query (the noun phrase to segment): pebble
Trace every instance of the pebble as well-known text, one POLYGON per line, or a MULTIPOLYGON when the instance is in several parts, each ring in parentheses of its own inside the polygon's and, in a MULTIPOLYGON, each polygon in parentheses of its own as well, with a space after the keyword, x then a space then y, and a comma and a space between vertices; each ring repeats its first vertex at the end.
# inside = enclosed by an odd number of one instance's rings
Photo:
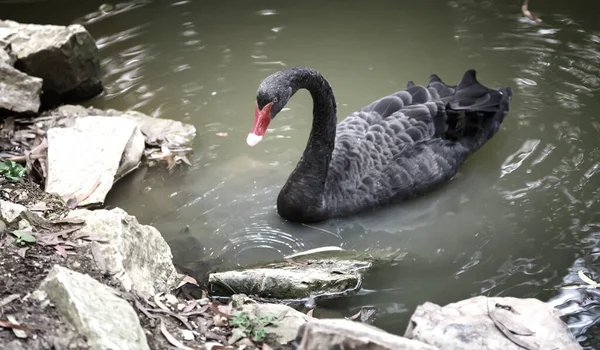
POLYGON ((189 341, 194 340, 194 334, 189 330, 182 330, 182 335, 184 340, 189 341))
POLYGON ((166 294, 165 296, 167 304, 174 305, 178 303, 178 298, 171 294, 166 294))

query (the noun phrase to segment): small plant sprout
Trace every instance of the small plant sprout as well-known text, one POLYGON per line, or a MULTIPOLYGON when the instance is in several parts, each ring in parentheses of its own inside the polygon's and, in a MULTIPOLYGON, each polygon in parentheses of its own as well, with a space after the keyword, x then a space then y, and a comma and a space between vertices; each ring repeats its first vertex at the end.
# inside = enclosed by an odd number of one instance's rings
POLYGON ((34 236, 30 233, 25 232, 21 230, 16 230, 11 233, 16 237, 16 243, 19 244, 24 245, 28 243, 34 243, 37 241, 35 236, 34 236))
POLYGON ((234 333, 239 338, 247 337, 256 342, 262 342, 268 334, 264 327, 271 325, 276 326, 278 317, 275 313, 267 313, 258 317, 252 315, 245 311, 235 313, 229 321, 230 325, 234 327, 234 333))
POLYGON ((10 160, 6 160, 0 163, 0 175, 5 177, 11 181, 17 181, 22 178, 25 174, 26 170, 23 166, 10 160))

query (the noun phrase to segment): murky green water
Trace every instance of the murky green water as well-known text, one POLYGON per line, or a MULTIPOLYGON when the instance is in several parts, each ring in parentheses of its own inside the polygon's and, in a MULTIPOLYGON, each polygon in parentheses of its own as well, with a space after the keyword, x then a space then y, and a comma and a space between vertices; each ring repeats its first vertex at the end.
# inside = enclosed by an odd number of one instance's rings
MULTIPOLYGON (((100 108, 135 109, 157 117, 171 118, 194 124, 198 130, 192 170, 172 175, 152 170, 140 171, 121 183, 112 194, 108 204, 122 207, 146 223, 155 225, 170 243, 179 264, 193 266, 191 262, 219 257, 230 265, 250 263, 324 245, 336 245, 354 249, 400 249, 407 252, 404 264, 373 277, 365 294, 328 307, 347 316, 363 305, 375 305, 382 311, 377 325, 401 334, 414 307, 427 300, 443 304, 478 294, 536 297, 545 300, 556 298, 563 282, 579 282, 575 274, 581 269, 600 281, 600 216, 598 203, 600 199, 600 23, 596 19, 593 0, 566 2, 533 1, 531 7, 545 21, 539 25, 521 17, 519 1, 218 1, 136 1, 116 4, 114 12, 103 14, 97 10, 102 1, 74 1, 0 3, 2 17, 29 22, 85 25, 98 41, 105 73, 106 93, 90 103, 100 108), (402 89, 408 79, 424 84, 432 72, 448 82, 456 82, 467 68, 477 68, 481 82, 491 87, 510 85, 516 94, 501 131, 467 162, 457 177, 441 189, 422 198, 369 214, 322 223, 316 228, 286 223, 275 214, 275 197, 303 151, 309 130, 312 103, 307 92, 299 92, 275 121, 264 142, 252 149, 244 143, 252 123, 256 88, 262 79, 276 70, 298 65, 319 69, 331 83, 337 98, 339 119, 382 96, 402 89)), ((600 292, 588 291, 563 294, 552 302, 569 306, 575 313, 568 321, 583 344, 594 349, 592 324, 600 319, 600 292)))

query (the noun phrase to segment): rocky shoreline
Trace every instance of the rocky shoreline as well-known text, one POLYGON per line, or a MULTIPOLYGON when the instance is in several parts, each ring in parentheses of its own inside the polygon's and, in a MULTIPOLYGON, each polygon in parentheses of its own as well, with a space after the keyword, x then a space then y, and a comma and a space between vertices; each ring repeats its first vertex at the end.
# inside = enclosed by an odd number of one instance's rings
POLYGON ((156 228, 142 224, 121 209, 99 209, 114 183, 144 162, 164 162, 169 169, 190 163, 186 156, 196 132, 194 126, 170 120, 152 118, 136 111, 102 110, 75 105, 102 92, 102 76, 97 48, 91 35, 80 24, 66 27, 0 21, 0 163, 9 160, 26 165, 27 177, 13 180, 0 176, 0 348, 7 349, 302 349, 582 349, 563 322, 559 311, 537 299, 479 296, 443 306, 426 302, 415 309, 403 338, 373 327, 369 310, 344 319, 318 319, 311 314, 321 299, 342 298, 360 291, 364 274, 374 265, 402 259, 398 255, 374 256, 332 248, 294 255, 268 265, 210 274, 204 283, 177 271, 170 248, 156 228))

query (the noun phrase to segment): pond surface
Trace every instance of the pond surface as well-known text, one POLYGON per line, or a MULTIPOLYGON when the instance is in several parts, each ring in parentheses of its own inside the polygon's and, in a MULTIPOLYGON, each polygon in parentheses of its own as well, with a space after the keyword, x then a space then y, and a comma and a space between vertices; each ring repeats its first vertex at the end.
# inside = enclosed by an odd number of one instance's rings
POLYGON ((597 290, 560 292, 564 283, 581 283, 576 274, 580 270, 600 281, 600 95, 600 30, 595 1, 562 2, 532 1, 531 9, 545 20, 539 25, 523 17, 516 1, 245 1, 135 1, 115 4, 111 12, 98 11, 102 1, 58 1, 0 2, 3 17, 25 22, 85 25, 99 43, 106 93, 89 103, 99 108, 135 109, 153 116, 175 119, 197 126, 192 169, 174 174, 145 168, 129 176, 112 193, 107 204, 124 208, 143 223, 155 225, 170 243, 178 264, 194 268, 200 260, 226 267, 275 259, 294 252, 329 245, 362 250, 407 252, 402 264, 371 277, 363 295, 328 306, 333 315, 351 315, 362 305, 375 305, 381 312, 377 325, 401 335, 415 306, 427 300, 442 304, 481 294, 539 298, 562 306, 574 314, 567 320, 581 343, 589 349, 600 348, 600 332, 595 324, 600 320, 600 294, 597 290), (272 124, 265 140, 253 149, 244 142, 252 125, 256 90, 262 79, 279 69, 305 65, 320 70, 332 85, 337 98, 339 119, 380 97, 404 88, 407 79, 424 84, 433 72, 449 83, 457 82, 467 68, 477 69, 480 82, 492 88, 509 85, 515 90, 511 110, 498 134, 468 160, 456 178, 440 189, 421 198, 371 213, 307 226, 291 224, 276 216, 275 198, 303 151, 309 131, 312 102, 307 91, 299 92, 272 124))

